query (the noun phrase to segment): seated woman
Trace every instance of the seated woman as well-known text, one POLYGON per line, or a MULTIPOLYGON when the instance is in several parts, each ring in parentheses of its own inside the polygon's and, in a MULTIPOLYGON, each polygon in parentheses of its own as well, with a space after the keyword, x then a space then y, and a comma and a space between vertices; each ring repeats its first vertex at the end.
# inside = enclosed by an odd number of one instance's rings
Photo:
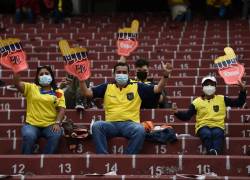
POLYGON ((19 91, 26 97, 27 103, 26 120, 23 126, 21 131, 23 140, 22 147, 22 154, 33 154, 34 146, 37 140, 41 137, 45 138, 48 141, 43 151, 44 154, 52 154, 56 152, 62 132, 60 125, 65 113, 65 100, 63 91, 57 88, 54 76, 52 71, 49 66, 43 66, 37 68, 36 76, 34 83, 30 83, 21 81, 19 75, 14 73, 14 83, 19 91))

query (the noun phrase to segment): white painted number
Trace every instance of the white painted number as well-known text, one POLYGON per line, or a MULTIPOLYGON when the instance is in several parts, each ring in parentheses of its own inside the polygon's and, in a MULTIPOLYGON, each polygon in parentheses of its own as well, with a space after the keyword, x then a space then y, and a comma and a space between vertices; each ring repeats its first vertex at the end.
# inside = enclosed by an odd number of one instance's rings
POLYGON ((123 144, 122 146, 118 146, 114 145, 112 148, 113 155, 114 154, 123 154, 124 150, 123 144))
POLYGON ((107 163, 105 164, 106 170, 106 172, 110 172, 113 171, 117 172, 118 170, 118 168, 117 163, 111 164, 112 163, 107 163))
POLYGON ((67 173, 68 174, 72 172, 71 164, 69 163, 64 163, 66 164, 61 163, 59 166, 60 172, 62 174, 67 173))
POLYGON ((250 145, 244 145, 242 146, 243 154, 247 154, 247 151, 250 150, 250 145))
POLYGON ((246 166, 248 174, 249 176, 250 174, 250 165, 246 166))
POLYGON ((178 91, 173 91, 173 96, 182 96, 182 94, 181 90, 176 90, 178 91))
POLYGON ((167 152, 167 145, 155 145, 155 150, 156 154, 166 154, 167 152))
POLYGON ((247 130, 243 130, 241 131, 242 135, 242 137, 250 137, 250 130, 248 128, 247 130))
POLYGON ((197 164, 198 174, 204 174, 212 172, 211 171, 210 168, 211 170, 210 165, 206 164, 205 165, 199 164, 198 166, 197 164))
POLYGON ((241 120, 242 123, 249 122, 250 120, 250 114, 245 114, 247 115, 242 115, 240 116, 241 120))
POLYGON ((10 108, 10 104, 8 103, 0 103, 0 109, 3 110, 9 110, 10 108))
POLYGON ((153 175, 158 176, 162 175, 163 173, 162 167, 160 166, 150 166, 149 168, 151 176, 152 175, 153 177, 153 175))
POLYGON ((81 153, 83 153, 84 149, 83 143, 82 145, 81 143, 77 145, 77 149, 76 152, 80 154, 81 153))
POLYGON ((167 123, 171 123, 175 122, 174 115, 165 115, 165 122, 167 123))
POLYGON ((16 137, 16 129, 8 129, 6 132, 8 136, 8 138, 12 138, 16 137))
POLYGON ((24 174, 25 165, 23 164, 16 164, 12 165, 13 174, 24 174))

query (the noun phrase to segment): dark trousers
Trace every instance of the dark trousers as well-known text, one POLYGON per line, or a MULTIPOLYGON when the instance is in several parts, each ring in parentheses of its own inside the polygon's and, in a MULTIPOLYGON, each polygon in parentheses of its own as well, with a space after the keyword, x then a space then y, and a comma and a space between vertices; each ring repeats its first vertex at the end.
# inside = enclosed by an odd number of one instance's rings
POLYGON ((216 150, 218 154, 222 154, 223 150, 224 141, 225 137, 224 134, 224 130, 220 128, 216 127, 212 128, 210 128, 206 126, 204 126, 198 130, 198 135, 205 146, 208 153, 211 149, 215 149, 216 150))

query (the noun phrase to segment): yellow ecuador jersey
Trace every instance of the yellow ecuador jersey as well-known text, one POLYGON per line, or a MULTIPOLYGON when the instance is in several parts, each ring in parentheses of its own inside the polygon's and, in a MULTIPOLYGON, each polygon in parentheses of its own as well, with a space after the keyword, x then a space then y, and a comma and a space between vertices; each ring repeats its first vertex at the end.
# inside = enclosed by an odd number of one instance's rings
POLYGON ((200 128, 204 126, 207 126, 211 128, 214 127, 218 127, 222 129, 224 129, 224 122, 226 114, 226 107, 223 95, 215 95, 214 98, 213 98, 209 100, 199 97, 194 100, 192 104, 194 105, 197 113, 196 112, 196 117, 195 132, 197 133, 200 128))
POLYGON ((24 86, 24 96, 26 97, 27 103, 26 122, 32 125, 40 127, 46 127, 51 125, 55 123, 56 118, 57 114, 57 107, 61 107, 65 108, 65 100, 63 91, 59 89, 53 94, 45 94, 41 93, 41 87, 33 83, 25 83, 24 86))
POLYGON ((138 84, 136 83, 131 83, 126 86, 126 87, 121 89, 115 84, 108 84, 107 87, 106 91, 104 95, 104 101, 105 117, 106 121, 122 121, 131 120, 135 122, 140 123, 140 113, 141 99, 138 93, 138 84))

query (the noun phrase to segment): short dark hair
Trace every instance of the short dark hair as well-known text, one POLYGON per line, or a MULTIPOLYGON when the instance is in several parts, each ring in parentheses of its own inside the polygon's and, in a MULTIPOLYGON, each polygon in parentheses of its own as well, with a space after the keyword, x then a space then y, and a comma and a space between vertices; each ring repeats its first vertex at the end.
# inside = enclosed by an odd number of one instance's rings
POLYGON ((135 63, 135 67, 138 68, 140 68, 146 65, 147 66, 149 66, 149 64, 148 60, 144 59, 137 59, 135 63))
POLYGON ((39 79, 38 75, 41 69, 47 69, 49 71, 52 78, 52 80, 51 84, 50 84, 54 92, 58 89, 55 79, 54 74, 50 66, 46 65, 45 66, 41 66, 37 67, 37 70, 35 78, 35 84, 38 85, 39 85, 39 79))
POLYGON ((126 66, 128 69, 128 73, 129 71, 129 67, 127 63, 119 62, 115 64, 114 67, 113 72, 115 73, 117 67, 120 66, 126 66))

